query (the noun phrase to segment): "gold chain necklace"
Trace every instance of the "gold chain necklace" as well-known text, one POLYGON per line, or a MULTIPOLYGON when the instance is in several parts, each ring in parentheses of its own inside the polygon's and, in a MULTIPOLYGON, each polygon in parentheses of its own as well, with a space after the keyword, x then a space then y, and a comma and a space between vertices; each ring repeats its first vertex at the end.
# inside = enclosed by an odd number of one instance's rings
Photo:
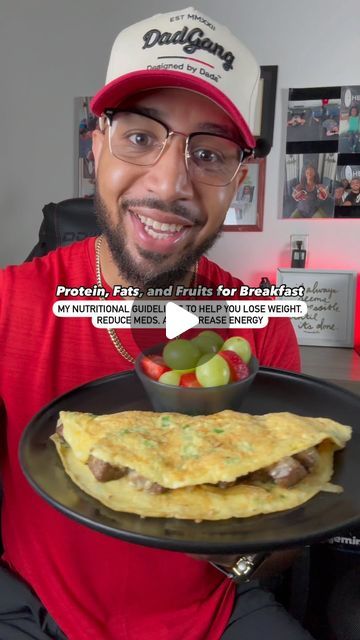
MULTIPOLYGON (((124 359, 133 364, 135 363, 135 359, 125 348, 118 337, 114 329, 110 328, 107 328, 107 331, 113 344, 116 349, 124 359)), ((101 261, 100 254, 103 237, 101 234, 96 240, 95 245, 95 254, 96 274, 97 284, 99 288, 102 288, 101 267, 101 261)), ((195 267, 193 278, 193 286, 196 287, 197 286, 198 262, 196 262, 195 267)), ((105 300, 105 298, 101 296, 100 297, 101 300, 105 300)))

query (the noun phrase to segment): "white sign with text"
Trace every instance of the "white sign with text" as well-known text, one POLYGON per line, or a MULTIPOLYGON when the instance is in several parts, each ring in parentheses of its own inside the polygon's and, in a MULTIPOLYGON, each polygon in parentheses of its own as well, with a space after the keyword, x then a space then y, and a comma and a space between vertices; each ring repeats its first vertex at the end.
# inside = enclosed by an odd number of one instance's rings
POLYGON ((278 268, 277 285, 285 284, 290 287, 304 286, 304 296, 300 299, 306 302, 308 311, 305 317, 292 320, 297 336, 299 345, 352 347, 354 343, 355 290, 357 273, 352 271, 330 270, 290 269, 278 268))

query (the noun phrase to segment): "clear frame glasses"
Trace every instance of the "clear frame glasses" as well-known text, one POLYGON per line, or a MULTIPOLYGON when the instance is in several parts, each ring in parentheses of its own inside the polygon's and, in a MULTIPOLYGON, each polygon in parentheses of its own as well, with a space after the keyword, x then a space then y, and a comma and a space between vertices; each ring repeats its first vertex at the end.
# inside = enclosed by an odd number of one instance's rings
POLYGON ((109 125, 109 145, 112 156, 128 163, 141 166, 150 166, 155 164, 163 154, 173 135, 182 135, 186 139, 184 152, 186 168, 191 179, 195 182, 213 186, 225 186, 231 183, 236 176, 242 163, 253 154, 251 150, 242 148, 237 142, 214 133, 207 133, 195 132, 188 135, 170 129, 161 121, 134 111, 126 111, 114 109, 106 109, 102 118, 101 127, 104 131, 104 115, 109 125))

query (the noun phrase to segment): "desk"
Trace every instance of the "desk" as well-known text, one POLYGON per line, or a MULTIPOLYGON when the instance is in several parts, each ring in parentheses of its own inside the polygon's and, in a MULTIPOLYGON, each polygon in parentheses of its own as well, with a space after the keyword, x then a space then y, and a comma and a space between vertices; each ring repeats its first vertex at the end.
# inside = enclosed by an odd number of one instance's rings
POLYGON ((355 393, 360 395, 360 357, 352 348, 321 347, 301 346, 300 350, 302 362, 302 373, 321 378, 336 385, 341 386, 355 393))

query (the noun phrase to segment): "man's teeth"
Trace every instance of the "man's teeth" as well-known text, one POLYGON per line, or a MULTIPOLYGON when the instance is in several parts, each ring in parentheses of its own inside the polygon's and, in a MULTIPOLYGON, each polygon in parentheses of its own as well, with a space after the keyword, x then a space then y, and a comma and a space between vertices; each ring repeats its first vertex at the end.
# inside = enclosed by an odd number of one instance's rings
POLYGON ((146 232, 151 236, 155 238, 165 238, 170 237, 171 234, 178 232, 183 229, 184 225, 163 223, 141 215, 137 214, 139 219, 145 227, 146 232))
POLYGON ((172 234, 170 232, 170 234, 162 232, 160 233, 156 232, 150 227, 145 225, 145 230, 147 234, 154 238, 159 239, 165 239, 171 237, 172 234))

